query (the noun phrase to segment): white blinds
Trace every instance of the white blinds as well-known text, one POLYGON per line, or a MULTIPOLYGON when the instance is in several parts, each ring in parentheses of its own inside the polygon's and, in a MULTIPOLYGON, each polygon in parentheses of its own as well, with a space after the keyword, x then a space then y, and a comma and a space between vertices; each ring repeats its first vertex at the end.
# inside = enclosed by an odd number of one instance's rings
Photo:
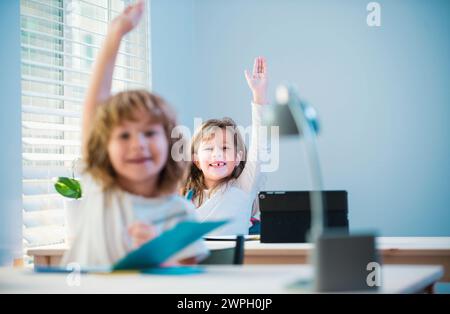
MULTIPOLYGON (((71 176, 73 161, 80 157, 80 132, 82 104, 94 59, 104 39, 108 23, 132 1, 118 0, 21 0, 21 46, 22 68, 22 127, 23 149, 23 194, 24 248, 63 242, 65 237, 64 222, 63 198, 56 193, 53 186, 53 178, 60 176, 71 176)), ((148 14, 138 28, 127 36, 122 43, 118 57, 113 82, 113 91, 138 88, 149 88, 149 42, 148 14)))

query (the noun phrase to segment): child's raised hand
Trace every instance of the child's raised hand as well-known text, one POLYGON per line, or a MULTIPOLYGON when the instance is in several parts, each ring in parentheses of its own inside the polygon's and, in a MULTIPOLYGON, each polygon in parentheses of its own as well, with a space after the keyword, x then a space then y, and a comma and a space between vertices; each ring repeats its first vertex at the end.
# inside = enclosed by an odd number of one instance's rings
POLYGON ((150 240, 154 238, 155 238, 156 234, 154 227, 150 225, 140 222, 136 222, 131 225, 128 229, 128 234, 130 237, 132 241, 132 246, 133 248, 137 248, 141 246, 150 240))
POLYGON ((120 35, 123 36, 132 30, 137 26, 141 19, 144 12, 145 4, 145 0, 138 0, 137 2, 129 6, 119 15, 111 22, 110 29, 119 32, 120 35))
POLYGON ((245 70, 245 76, 248 84, 252 92, 253 96, 253 102, 257 104, 267 104, 267 98, 266 98, 268 83, 267 64, 265 58, 261 57, 256 57, 254 63, 253 72, 250 76, 249 71, 245 70))

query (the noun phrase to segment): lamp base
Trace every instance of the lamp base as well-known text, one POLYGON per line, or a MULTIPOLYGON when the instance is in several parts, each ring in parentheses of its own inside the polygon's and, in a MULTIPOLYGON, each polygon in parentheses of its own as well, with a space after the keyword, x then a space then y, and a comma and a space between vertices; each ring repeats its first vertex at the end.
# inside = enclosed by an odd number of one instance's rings
POLYGON ((339 235, 325 234, 317 237, 313 259, 313 264, 315 267, 314 285, 317 292, 369 291, 378 289, 381 284, 381 268, 376 251, 374 235, 339 235))

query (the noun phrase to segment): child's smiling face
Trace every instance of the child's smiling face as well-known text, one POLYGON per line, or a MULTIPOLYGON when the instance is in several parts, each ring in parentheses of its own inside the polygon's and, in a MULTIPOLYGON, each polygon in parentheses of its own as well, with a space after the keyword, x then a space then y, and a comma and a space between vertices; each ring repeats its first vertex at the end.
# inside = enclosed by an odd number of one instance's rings
POLYGON ((155 184, 159 178, 159 174, 164 167, 168 159, 168 142, 163 125, 159 123, 153 123, 149 114, 145 112, 136 112, 135 117, 135 121, 123 121, 123 123, 113 129, 111 135, 108 146, 108 150, 109 158, 114 169, 118 176, 119 182, 121 181, 128 185, 139 184, 155 184))
POLYGON ((223 179, 231 175, 236 166, 238 166, 242 158, 242 152, 236 152, 236 149, 234 141, 234 137, 231 131, 219 128, 217 128, 213 134, 207 138, 201 141, 197 151, 196 157, 194 161, 197 167, 202 171, 206 185, 209 188, 213 187, 223 179))

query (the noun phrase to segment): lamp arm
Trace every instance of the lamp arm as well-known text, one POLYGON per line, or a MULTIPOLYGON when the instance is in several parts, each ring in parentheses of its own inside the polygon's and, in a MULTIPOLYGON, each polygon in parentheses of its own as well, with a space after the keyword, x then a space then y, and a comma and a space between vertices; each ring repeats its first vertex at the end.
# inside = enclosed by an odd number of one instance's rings
POLYGON ((322 174, 316 140, 316 131, 306 117, 305 108, 296 94, 291 90, 291 99, 296 101, 288 102, 295 122, 299 131, 303 133, 303 137, 305 141, 305 152, 307 161, 309 166, 309 170, 313 191, 310 195, 310 200, 312 212, 311 223, 311 228, 308 241, 315 242, 319 236, 323 233, 325 223, 323 191, 323 183, 322 174))

